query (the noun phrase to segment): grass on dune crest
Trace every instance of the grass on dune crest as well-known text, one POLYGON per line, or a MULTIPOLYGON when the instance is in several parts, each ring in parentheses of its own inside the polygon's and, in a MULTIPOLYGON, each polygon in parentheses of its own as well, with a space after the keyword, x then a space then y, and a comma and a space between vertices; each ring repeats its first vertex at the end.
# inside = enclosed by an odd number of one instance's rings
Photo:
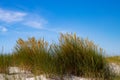
POLYGON ((107 57, 106 60, 111 63, 115 63, 119 65, 120 65, 120 56, 113 56, 111 57, 107 57))
MULTIPOLYGON (((106 57, 106 61, 109 63, 114 63, 120 66, 120 56, 109 56, 111 57, 106 57)), ((119 76, 117 75, 116 77, 116 74, 113 80, 120 80, 120 74, 119 76)))
MULTIPOLYGON (((107 62, 104 56, 104 52, 102 48, 100 48, 94 44, 94 42, 87 40, 89 39, 84 39, 76 36, 76 34, 67 34, 69 33, 63 34, 61 33, 60 35, 59 42, 58 44, 54 43, 50 44, 46 41, 43 39, 36 40, 34 37, 30 38, 27 39, 29 40, 18 39, 17 43, 15 47, 15 51, 12 54, 8 55, 0 55, 0 62, 3 62, 1 63, 0 64, 0 72, 3 72, 1 71, 3 67, 13 66, 17 66, 24 69, 28 70, 37 75, 42 74, 46 74, 50 76, 56 76, 73 75, 78 76, 100 78, 104 79, 108 79, 110 80, 111 76, 112 76, 107 65, 107 62)), ((5 70, 4 68, 3 70, 5 70)))
POLYGON ((7 73, 7 69, 11 64, 12 59, 10 54, 0 54, 0 73, 7 73))
POLYGON ((48 51, 49 50, 48 47, 48 43, 45 41, 43 40, 45 39, 35 40, 34 36, 33 38, 29 38, 27 41, 21 40, 23 39, 19 39, 17 42, 17 46, 15 48, 16 50, 14 54, 15 54, 14 58, 18 58, 17 59, 16 63, 20 63, 18 65, 23 68, 30 70, 34 73, 36 74, 40 74, 47 71, 48 72, 47 70, 49 70, 50 60, 51 62, 51 57, 48 51))
POLYGON ((88 40, 89 39, 83 39, 76 36, 76 34, 61 34, 59 40, 59 44, 56 45, 55 43, 53 46, 52 52, 54 55, 55 63, 56 67, 56 71, 60 74, 64 74, 82 76, 93 77, 97 77, 99 76, 104 77, 104 78, 109 76, 109 70, 106 70, 107 66, 106 67, 106 62, 104 56, 104 51, 100 48, 97 47, 93 42, 88 40))

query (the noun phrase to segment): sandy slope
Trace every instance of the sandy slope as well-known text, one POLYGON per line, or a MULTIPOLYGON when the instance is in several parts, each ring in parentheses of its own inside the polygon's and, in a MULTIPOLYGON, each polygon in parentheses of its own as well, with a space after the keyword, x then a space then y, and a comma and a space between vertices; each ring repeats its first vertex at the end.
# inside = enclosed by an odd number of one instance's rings
MULTIPOLYGON (((31 72, 22 70, 20 68, 16 67, 9 67, 8 70, 9 74, 0 74, 0 80, 62 80, 60 78, 54 79, 46 78, 46 76, 44 75, 40 75, 35 77, 31 72)), ((110 70, 114 73, 118 75, 120 75, 120 66, 114 63, 110 63, 109 66, 110 66, 110 70)), ((65 77, 62 79, 67 80, 93 80, 95 79, 91 79, 89 78, 90 79, 86 78, 76 77, 77 76, 73 76, 69 77, 65 77)))

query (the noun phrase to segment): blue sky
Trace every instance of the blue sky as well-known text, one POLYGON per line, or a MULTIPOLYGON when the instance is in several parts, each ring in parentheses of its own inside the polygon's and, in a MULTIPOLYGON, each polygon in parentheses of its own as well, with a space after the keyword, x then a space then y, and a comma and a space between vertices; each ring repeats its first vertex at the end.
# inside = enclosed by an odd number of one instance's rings
POLYGON ((67 32, 74 33, 74 32, 80 37, 85 38, 87 37, 105 50, 107 54, 112 55, 120 55, 120 5, 120 1, 118 0, 1 0, 0 3, 0 51, 2 50, 2 46, 4 46, 4 52, 11 52, 14 48, 17 39, 20 38, 26 39, 29 37, 35 36, 37 39, 42 38, 44 37, 46 41, 52 42, 57 41, 60 32, 66 33, 67 32))

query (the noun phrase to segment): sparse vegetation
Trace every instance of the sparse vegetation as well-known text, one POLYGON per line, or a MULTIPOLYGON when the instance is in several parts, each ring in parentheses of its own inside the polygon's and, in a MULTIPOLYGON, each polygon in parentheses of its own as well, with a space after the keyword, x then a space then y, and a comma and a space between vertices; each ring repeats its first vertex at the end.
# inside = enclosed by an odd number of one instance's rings
MULTIPOLYGON (((57 45, 56 43, 48 44, 48 42, 43 39, 37 40, 33 37, 34 38, 28 38, 28 40, 18 39, 17 43, 15 47, 15 51, 11 54, 1 54, 0 57, 0 72, 6 72, 6 68, 10 66, 17 66, 26 70, 28 70, 35 74, 36 75, 42 74, 46 74, 49 76, 57 76, 72 75, 86 77, 97 78, 109 80, 112 79, 112 75, 109 69, 108 63, 104 56, 104 52, 102 48, 100 48, 93 43, 94 42, 87 40, 89 39, 83 39, 76 36, 76 34, 61 34, 59 39, 59 43, 57 45)), ((109 61, 112 59, 110 58, 107 60, 109 61)))
POLYGON ((120 56, 114 56, 106 58, 107 61, 111 63, 115 63, 119 65, 120 65, 120 56))
POLYGON ((10 65, 11 63, 11 59, 12 59, 10 54, 0 54, 0 73, 7 73, 7 69, 10 65))

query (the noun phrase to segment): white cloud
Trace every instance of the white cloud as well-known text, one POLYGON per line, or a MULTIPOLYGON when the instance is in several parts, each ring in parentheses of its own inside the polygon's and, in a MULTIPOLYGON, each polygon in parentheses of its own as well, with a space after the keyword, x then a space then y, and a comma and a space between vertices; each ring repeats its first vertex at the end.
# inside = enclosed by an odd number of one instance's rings
POLYGON ((2 26, 0 26, 0 32, 7 32, 8 30, 6 27, 2 26))
POLYGON ((48 22, 42 19, 38 20, 30 19, 32 20, 28 20, 23 23, 24 25, 35 28, 39 29, 43 29, 44 24, 46 24, 48 22))
POLYGON ((13 22, 22 21, 27 14, 22 12, 9 11, 7 10, 0 9, 0 21, 3 21, 8 23, 13 22))
MULTIPOLYGON (((25 12, 21 12, 17 11, 7 10, 0 8, 0 22, 5 23, 3 24, 7 25, 5 24, 10 25, 10 23, 17 25, 15 24, 17 21, 18 26, 19 24, 22 25, 29 27, 32 27, 38 29, 43 29, 44 25, 48 23, 47 22, 44 18, 39 17, 41 16, 37 14, 33 14, 25 12)), ((0 28, 2 32, 4 32, 8 30, 4 27, 5 28, 0 28)))
POLYGON ((28 21, 24 23, 24 25, 32 27, 41 29, 42 27, 43 29, 43 23, 35 21, 28 21))

